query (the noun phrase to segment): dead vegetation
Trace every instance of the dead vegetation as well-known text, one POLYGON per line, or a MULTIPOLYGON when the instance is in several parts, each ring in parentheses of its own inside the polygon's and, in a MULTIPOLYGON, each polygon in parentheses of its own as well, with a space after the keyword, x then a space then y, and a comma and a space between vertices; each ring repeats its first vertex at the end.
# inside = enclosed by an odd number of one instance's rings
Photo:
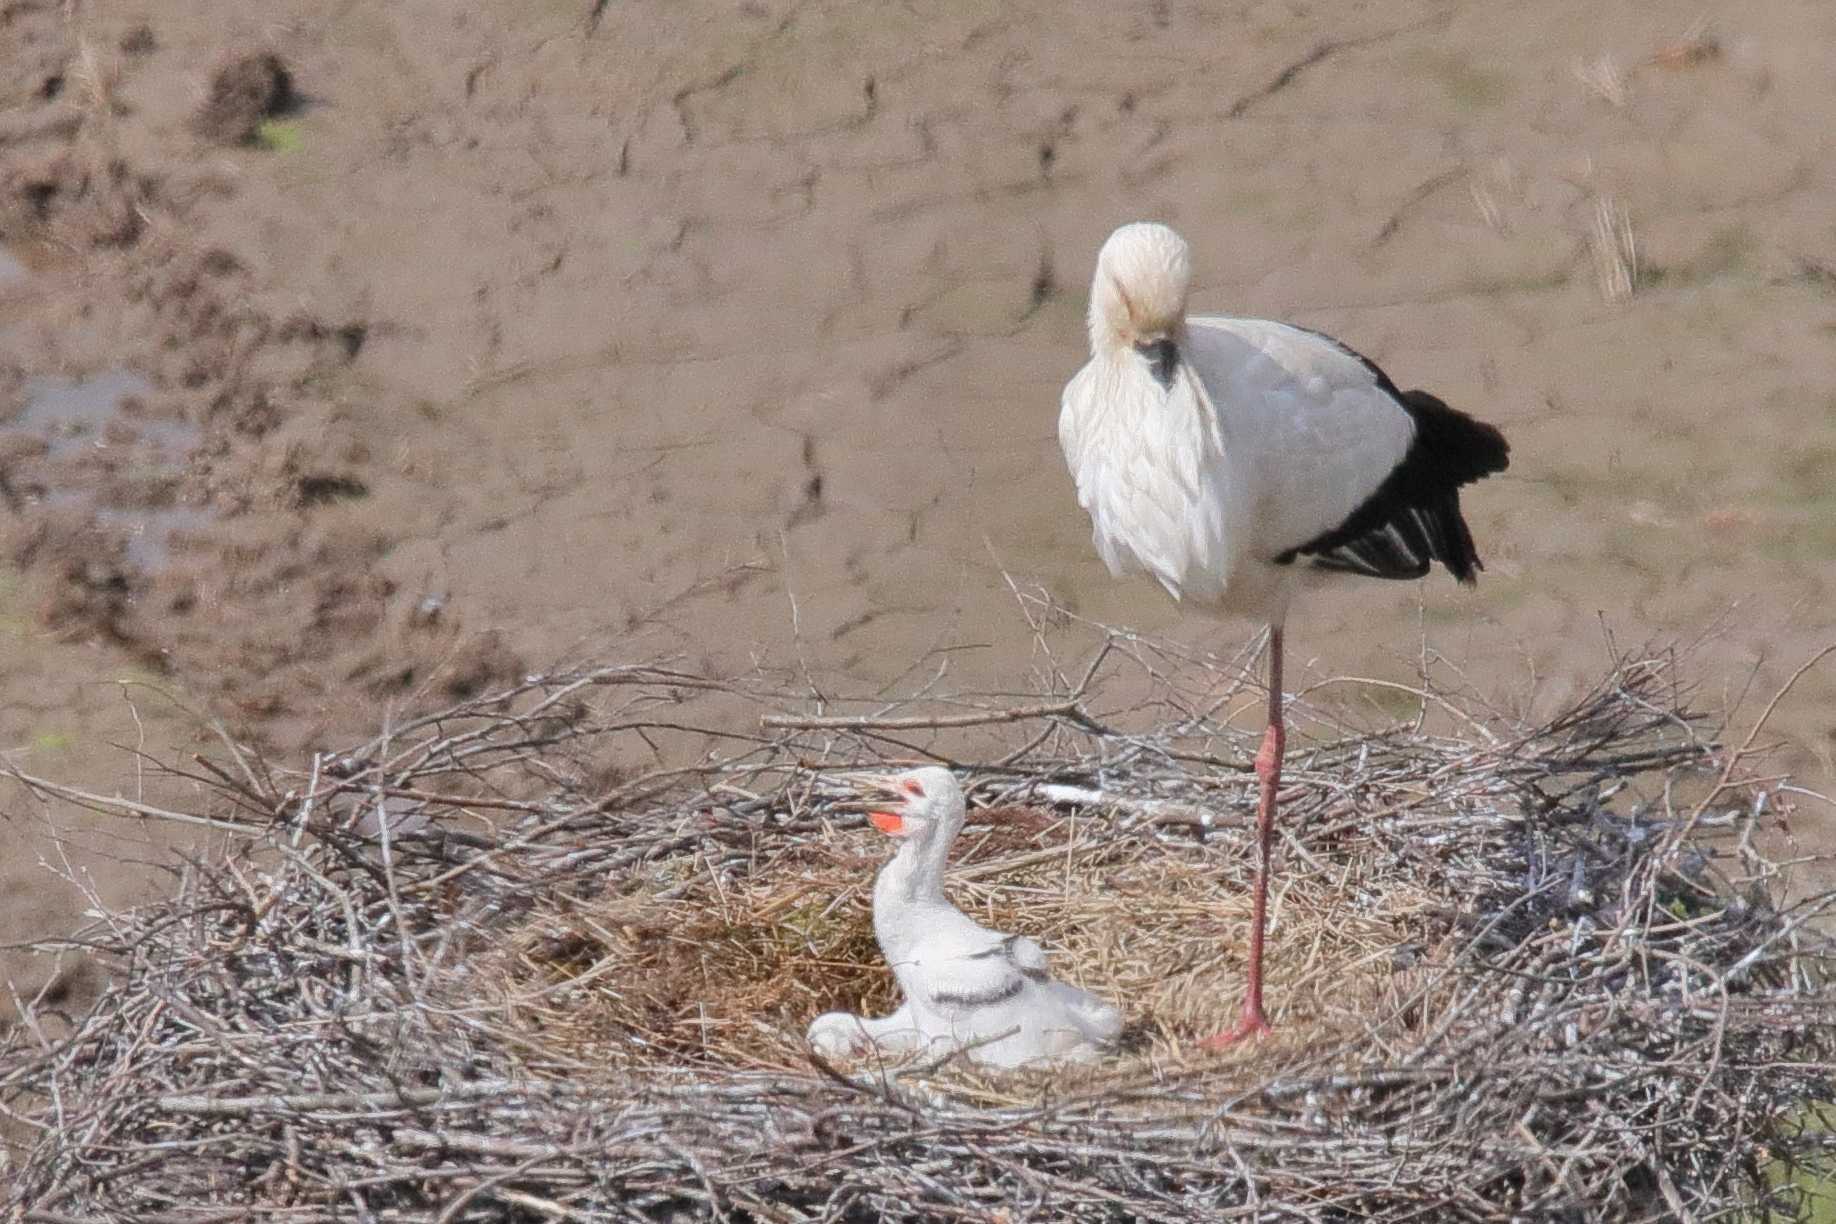
POLYGON ((229 56, 211 77, 207 95, 193 117, 193 129, 205 139, 227 146, 254 142, 262 122, 290 111, 298 102, 291 71, 279 56, 266 50, 229 56))
POLYGON ((1613 196, 1598 196, 1595 201, 1594 223, 1590 235, 1589 247, 1601 296, 1610 303, 1621 303, 1631 298, 1640 286, 1640 262, 1630 215, 1613 196))
POLYGON ((1272 932, 1277 1037, 1223 1058, 1195 1056, 1191 1043, 1233 1017, 1247 909, 1250 734, 1217 720, 1240 669, 1113 634, 1088 664, 1033 703, 937 696, 805 718, 781 692, 638 665, 534 677, 285 775, 240 752, 198 775, 213 803, 166 813, 29 779, 42 793, 133 816, 211 822, 231 843, 219 864, 191 870, 169 903, 100 917, 80 942, 113 958, 118 979, 88 1016, 62 1017, 41 999, 0 1047, 0 1109, 18 1141, 0 1153, 9 1221, 380 1219, 1238 1219, 1713 1219, 1796 1208, 1784 1170, 1831 1154, 1793 1119, 1832 1090, 1830 940, 1816 928, 1836 897, 1793 898, 1787 869, 1759 849, 1804 794, 1714 739, 1667 654, 1626 655, 1572 708, 1532 725, 1426 690, 1398 725, 1360 730, 1298 701, 1272 932), (838 807, 831 769, 939 758, 965 771, 973 808, 948 885, 965 910, 1048 943, 1062 972, 1125 1006, 1131 1032, 1111 1063, 1071 1074, 989 1077, 962 1065, 830 1067, 802 1049, 802 1026, 828 1007, 884 1011, 893 995, 870 934, 866 894, 884 843, 838 807), (758 736, 718 736, 697 723, 710 699, 774 711, 758 736))

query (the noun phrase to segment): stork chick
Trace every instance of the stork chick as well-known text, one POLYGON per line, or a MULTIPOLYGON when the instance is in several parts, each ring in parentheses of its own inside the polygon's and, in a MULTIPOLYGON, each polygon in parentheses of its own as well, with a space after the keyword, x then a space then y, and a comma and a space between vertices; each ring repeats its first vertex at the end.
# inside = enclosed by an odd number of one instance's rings
POLYGON ((892 1015, 875 1019, 838 1011, 819 1016, 807 1031, 811 1048, 827 1056, 942 1054, 962 1049, 971 1060, 1000 1069, 1045 1062, 1092 1060, 1121 1032, 1121 1012, 1088 992, 1052 978, 1043 948, 1027 936, 1002 934, 975 923, 949 901, 941 888, 945 860, 966 818, 963 792, 951 771, 940 767, 927 767, 890 777, 860 779, 874 826, 897 841, 898 849, 877 875, 873 895, 873 923, 876 939, 905 1000, 892 1015))

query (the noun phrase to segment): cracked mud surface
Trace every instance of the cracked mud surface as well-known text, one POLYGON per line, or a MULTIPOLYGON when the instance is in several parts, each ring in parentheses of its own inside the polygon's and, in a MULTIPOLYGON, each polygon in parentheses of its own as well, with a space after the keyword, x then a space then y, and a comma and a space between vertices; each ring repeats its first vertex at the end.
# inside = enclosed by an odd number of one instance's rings
MULTIPOLYGON (((1057 391, 1083 358, 1082 301, 1095 248, 1119 220, 1166 218, 1195 244, 1199 309, 1283 317, 1336 334, 1392 372, 1506 428, 1514 467, 1466 499, 1487 569, 1479 587, 1350 584, 1305 602, 1290 632, 1296 688, 1346 674, 1412 680, 1423 643, 1500 704, 1556 703, 1605 665, 1606 641, 1697 640, 1705 706, 1772 690, 1836 628, 1836 246, 1827 68, 1836 14, 1815 0, 1720 15, 1712 43, 1684 41, 1694 9, 1564 0, 1516 13, 1479 5, 693 3, 269 6, 258 16, 157 0, 117 13, 50 0, 0 0, 0 750, 18 767, 97 790, 175 797, 184 783, 149 775, 121 745, 171 761, 216 746, 203 714, 283 757, 344 743, 381 721, 554 660, 668 654, 722 674, 806 664, 825 687, 855 693, 946 667, 950 684, 1026 688, 1035 659, 1000 568, 1095 619, 1234 649, 1253 629, 1182 618, 1145 583, 1114 583, 1094 556, 1055 447, 1057 391), (62 432, 27 421, 35 395, 122 370, 146 381, 104 420, 62 432), (219 126, 200 118, 226 68, 271 52, 289 73, 286 109, 253 77, 219 126), (1639 264, 1629 299, 1607 300, 1611 241, 1615 217, 1631 230, 1639 264)), ((82 903, 42 869, 44 808, 1 785, 0 943, 68 927, 82 903)), ((173 831, 98 826, 60 808, 73 858, 111 901, 149 886, 173 831)), ((1789 767, 1826 786, 1836 771, 1836 667, 1809 674, 1775 721, 1789 767)), ((13 957, 0 970, 31 990, 57 968, 13 957)))

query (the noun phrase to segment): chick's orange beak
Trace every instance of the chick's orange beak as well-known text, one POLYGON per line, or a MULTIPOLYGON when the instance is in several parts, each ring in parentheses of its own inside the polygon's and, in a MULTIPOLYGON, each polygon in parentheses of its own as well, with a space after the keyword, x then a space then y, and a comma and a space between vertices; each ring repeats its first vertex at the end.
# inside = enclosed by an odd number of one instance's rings
POLYGON ((869 818, 873 825, 882 832, 888 835, 897 836, 903 832, 903 817, 895 813, 880 811, 869 812, 869 818))

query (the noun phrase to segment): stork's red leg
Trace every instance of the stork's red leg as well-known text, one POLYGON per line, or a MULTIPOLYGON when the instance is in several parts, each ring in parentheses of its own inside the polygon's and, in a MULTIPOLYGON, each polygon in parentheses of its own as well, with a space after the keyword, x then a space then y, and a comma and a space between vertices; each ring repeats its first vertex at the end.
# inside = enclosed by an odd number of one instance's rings
POLYGON ((1248 981, 1241 1020, 1236 1027, 1209 1038, 1203 1043, 1208 1049, 1220 1049, 1244 1038, 1262 1036, 1271 1030, 1263 1011, 1263 958, 1269 867, 1275 812, 1285 746, 1285 730, 1282 712, 1282 629, 1271 625, 1269 647, 1269 700, 1267 729, 1254 765, 1260 784, 1257 827, 1258 857, 1254 882, 1252 928, 1248 964, 1248 981))

